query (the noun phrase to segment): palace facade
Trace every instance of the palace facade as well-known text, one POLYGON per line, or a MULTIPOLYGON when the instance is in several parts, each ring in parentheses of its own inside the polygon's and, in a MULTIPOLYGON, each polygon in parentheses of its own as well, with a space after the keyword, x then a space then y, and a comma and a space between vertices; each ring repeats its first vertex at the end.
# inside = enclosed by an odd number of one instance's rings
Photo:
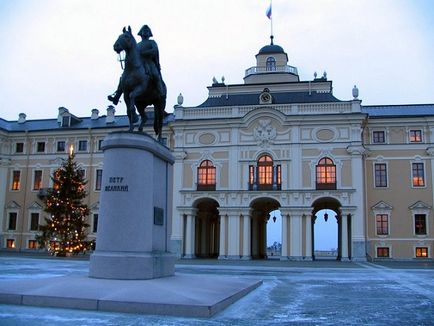
MULTIPOLYGON (((288 57, 283 48, 272 43, 260 49, 256 57, 256 65, 246 70, 243 84, 229 85, 214 79, 205 102, 195 107, 184 107, 180 96, 172 114, 164 119, 163 141, 172 151, 175 159, 173 176, 172 251, 185 258, 251 259, 267 257, 266 232, 272 210, 280 210, 282 236, 281 259, 302 260, 315 260, 314 231, 318 212, 324 209, 335 213, 329 217, 337 224, 338 260, 390 259, 397 260, 432 259, 434 239, 433 201, 434 167, 434 104, 416 105, 362 106, 355 85, 350 100, 339 100, 333 94, 332 82, 325 75, 301 82, 296 68, 288 64, 288 57)), ((77 117, 64 108, 60 108, 56 119, 29 120, 21 113, 17 121, 0 120, 0 244, 3 250, 36 250, 35 236, 44 216, 42 198, 51 184, 50 175, 67 156, 69 146, 73 145, 79 163, 88 181, 89 239, 96 239, 99 204, 103 170, 101 144, 106 134, 114 130, 127 129, 128 123, 126 116, 116 116, 113 107, 109 107, 104 117, 94 108, 90 117, 77 117)), ((152 126, 148 125, 147 131, 152 134, 152 126)))

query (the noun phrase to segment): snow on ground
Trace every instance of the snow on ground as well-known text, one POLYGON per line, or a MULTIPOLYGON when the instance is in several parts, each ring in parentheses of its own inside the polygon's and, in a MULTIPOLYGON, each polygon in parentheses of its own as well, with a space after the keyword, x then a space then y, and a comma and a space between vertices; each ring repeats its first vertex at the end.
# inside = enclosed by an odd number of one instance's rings
MULTIPOLYGON (((302 263, 298 268, 261 269, 250 266, 224 267, 218 264, 210 267, 178 266, 177 273, 203 273, 225 275, 233 277, 261 278, 264 284, 220 313, 209 319, 127 314, 20 306, 0 305, 0 325, 30 325, 34 326, 60 325, 64 326, 75 325, 121 325, 125 326, 146 325, 195 325, 199 326, 242 325, 250 326, 259 325, 382 325, 399 324, 432 325, 434 318, 434 269, 410 269, 390 268, 366 263, 357 265, 349 263, 349 268, 325 268, 313 267, 305 268, 302 263)), ((32 279, 68 275, 86 275, 88 271, 89 261, 6 257, 0 257, 0 279, 32 279)))

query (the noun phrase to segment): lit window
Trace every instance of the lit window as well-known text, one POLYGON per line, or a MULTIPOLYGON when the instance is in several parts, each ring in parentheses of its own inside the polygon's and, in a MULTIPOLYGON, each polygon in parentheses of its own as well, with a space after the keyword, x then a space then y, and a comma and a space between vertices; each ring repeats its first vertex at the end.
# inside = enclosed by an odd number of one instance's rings
POLYGON ((428 256, 428 248, 426 247, 416 247, 416 257, 423 258, 427 258, 428 256))
POLYGON ((9 216, 8 230, 16 230, 17 220, 17 213, 15 212, 11 212, 10 211, 9 216))
POLYGON ((268 155, 264 155, 259 158, 258 163, 258 186, 262 186, 266 187, 268 186, 272 186, 273 180, 273 162, 272 158, 268 155))
POLYGON ((388 215, 386 214, 377 214, 376 217, 376 227, 377 235, 387 235, 389 234, 388 219, 388 215))
POLYGON ((7 239, 6 243, 6 247, 10 249, 16 248, 15 247, 15 239, 7 239))
POLYGON ((102 174, 103 170, 101 169, 97 169, 96 172, 95 186, 95 190, 99 191, 100 189, 101 191, 102 179, 102 174))
POLYGON ((420 130, 410 130, 409 133, 409 141, 412 142, 422 142, 422 131, 420 130))
POLYGON ((327 157, 321 159, 316 167, 316 189, 320 190, 331 189, 336 189, 336 167, 331 159, 327 157))
POLYGON ((372 136, 373 143, 385 143, 385 132, 383 131, 373 131, 372 136))
POLYGON ((426 215, 424 214, 415 214, 414 218, 415 220, 415 234, 418 235, 425 235, 427 234, 426 221, 426 215))
POLYGON ((38 231, 39 229, 39 213, 31 213, 30 219, 31 217, 30 224, 30 231, 38 231))
POLYGON ((78 151, 87 151, 87 140, 80 140, 78 144, 78 151))
POLYGON ((29 240, 28 243, 28 249, 37 249, 37 241, 35 240, 29 240))
POLYGON ((274 57, 268 57, 266 60, 266 71, 276 71, 276 61, 274 57))
POLYGON ((24 143, 20 142, 18 143, 16 143, 16 148, 15 152, 18 153, 23 153, 24 151, 24 143))
POLYGON ((38 190, 42 188, 42 170, 35 170, 34 172, 33 189, 34 190, 38 190))
POLYGON ((65 152, 66 145, 65 141, 58 141, 57 144, 57 152, 65 152))
POLYGON ((385 163, 376 163, 374 164, 375 174, 375 187, 387 187, 387 167, 385 163))
POLYGON ((36 148, 38 153, 44 153, 45 151, 45 142, 37 142, 37 148, 36 148))
POLYGON ((199 165, 198 170, 198 178, 197 189, 200 190, 215 190, 216 184, 216 169, 213 164, 210 160, 205 160, 199 165))
POLYGON ((20 188, 20 177, 21 171, 17 170, 14 170, 12 174, 12 190, 19 190, 20 188))
POLYGON ((412 183, 414 187, 423 187, 425 186, 424 177, 424 164, 422 163, 412 163, 412 183))
POLYGON ((388 258, 390 257, 389 248, 390 247, 377 247, 377 257, 380 258, 388 258))

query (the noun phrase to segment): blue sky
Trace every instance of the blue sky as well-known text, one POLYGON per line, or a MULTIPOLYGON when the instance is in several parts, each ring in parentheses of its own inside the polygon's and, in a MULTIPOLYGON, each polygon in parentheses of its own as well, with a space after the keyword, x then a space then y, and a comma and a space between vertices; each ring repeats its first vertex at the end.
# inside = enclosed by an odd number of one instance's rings
MULTIPOLYGON (((121 69, 112 46, 124 25, 131 25, 135 34, 145 22, 151 27, 159 46, 163 77, 168 87, 167 111, 171 112, 179 92, 183 93, 185 106, 197 106, 206 99, 207 89, 214 76, 219 80, 223 75, 228 84, 243 83, 244 70, 255 65, 255 55, 262 46, 269 43, 270 24, 265 14, 268 2, 263 0, 181 0, 139 1, 31 0, 2 0, 0 4, 0 49, 2 56, 0 62, 0 86, 2 90, 0 101, 0 117, 9 120, 16 120, 20 112, 26 113, 29 119, 56 117, 58 107, 65 106, 76 116, 88 116, 94 107, 104 114, 108 103, 106 96, 115 90, 121 69)), ((273 0, 273 15, 275 43, 281 45, 288 54, 289 64, 297 67, 302 80, 312 79, 315 71, 321 75, 324 70, 333 82, 335 96, 343 100, 351 99, 351 89, 357 84, 363 104, 393 104, 434 103, 434 59, 434 1, 414 0, 329 0, 317 1, 273 0)), ((117 114, 124 114, 124 105, 118 105, 117 114)))

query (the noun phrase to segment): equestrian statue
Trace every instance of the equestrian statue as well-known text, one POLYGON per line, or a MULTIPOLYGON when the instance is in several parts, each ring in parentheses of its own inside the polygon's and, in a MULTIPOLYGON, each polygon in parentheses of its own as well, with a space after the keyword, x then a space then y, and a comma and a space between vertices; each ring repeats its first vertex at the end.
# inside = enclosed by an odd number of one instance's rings
POLYGON ((123 32, 118 38, 113 47, 115 52, 119 54, 125 50, 125 66, 116 91, 107 98, 115 105, 117 105, 122 94, 127 108, 127 115, 129 119, 129 132, 134 131, 134 123, 138 122, 138 117, 136 113, 136 108, 140 115, 140 123, 137 130, 142 131, 147 119, 145 108, 150 105, 154 105, 154 130, 157 137, 161 139, 163 120, 165 114, 165 110, 167 91, 166 86, 162 78, 159 60, 159 55, 157 43, 149 38, 153 36, 149 27, 145 24, 140 30, 138 34, 142 38, 141 42, 137 43, 131 31, 131 27, 123 28, 123 32))

